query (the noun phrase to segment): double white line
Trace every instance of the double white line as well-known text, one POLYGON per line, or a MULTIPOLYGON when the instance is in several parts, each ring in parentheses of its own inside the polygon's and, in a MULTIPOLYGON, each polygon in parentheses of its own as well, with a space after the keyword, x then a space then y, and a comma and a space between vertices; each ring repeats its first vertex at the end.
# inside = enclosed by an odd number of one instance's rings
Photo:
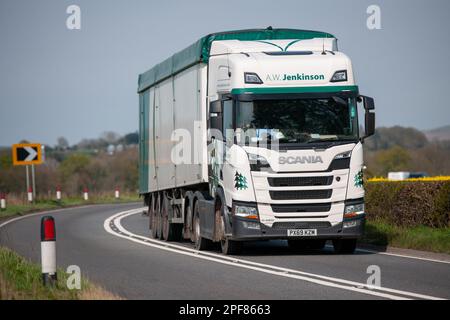
POLYGON ((139 208, 118 213, 105 220, 104 227, 107 232, 115 236, 120 237, 138 243, 163 250, 214 262, 265 273, 282 277, 306 281, 320 285, 366 294, 388 299, 401 300, 419 299, 442 300, 441 298, 383 287, 375 287, 362 283, 338 278, 330 277, 272 265, 259 263, 243 259, 239 259, 210 252, 200 251, 179 245, 150 238, 135 234, 125 229, 121 224, 121 220, 131 215, 140 213, 146 208, 139 208))

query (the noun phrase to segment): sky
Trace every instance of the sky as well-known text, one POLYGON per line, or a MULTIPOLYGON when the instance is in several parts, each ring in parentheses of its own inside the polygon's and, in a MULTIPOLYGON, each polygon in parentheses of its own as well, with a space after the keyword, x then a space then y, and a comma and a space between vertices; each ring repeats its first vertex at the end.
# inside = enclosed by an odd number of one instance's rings
POLYGON ((193 0, 189 1, 115 0, 39 0, 0 0, 0 145, 6 146, 24 140, 54 145, 60 136, 66 137, 72 145, 84 138, 95 138, 107 130, 123 134, 136 131, 138 127, 138 109, 137 78, 139 74, 205 35, 212 32, 252 28, 264 28, 268 26, 326 31, 337 36, 339 49, 352 59, 355 77, 361 93, 375 98, 378 126, 411 126, 424 130, 450 124, 450 106, 448 102, 450 71, 450 16, 450 0, 399 0, 393 1, 371 0, 317 0, 313 1, 287 0, 268 1, 262 0, 235 1, 193 0), (74 4, 81 8, 81 30, 69 30, 66 25, 67 7, 74 4), (366 23, 368 6, 374 4, 380 7, 381 29, 369 30, 366 23))

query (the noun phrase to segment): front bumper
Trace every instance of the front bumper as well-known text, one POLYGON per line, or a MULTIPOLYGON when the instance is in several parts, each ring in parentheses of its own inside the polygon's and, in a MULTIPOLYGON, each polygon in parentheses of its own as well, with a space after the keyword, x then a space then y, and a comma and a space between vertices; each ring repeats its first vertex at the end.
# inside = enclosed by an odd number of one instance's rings
POLYGON ((359 238, 364 234, 365 220, 365 215, 361 215, 351 219, 346 219, 342 222, 336 225, 328 227, 323 227, 319 228, 306 226, 301 228, 308 229, 317 229, 317 236, 307 237, 287 237, 287 230, 293 228, 287 227, 269 227, 259 222, 234 216, 232 219, 232 240, 241 241, 259 240, 282 239, 330 239, 359 238), (350 221, 355 222, 354 226, 344 228, 343 224, 350 221), (260 228, 255 228, 258 224, 260 228))

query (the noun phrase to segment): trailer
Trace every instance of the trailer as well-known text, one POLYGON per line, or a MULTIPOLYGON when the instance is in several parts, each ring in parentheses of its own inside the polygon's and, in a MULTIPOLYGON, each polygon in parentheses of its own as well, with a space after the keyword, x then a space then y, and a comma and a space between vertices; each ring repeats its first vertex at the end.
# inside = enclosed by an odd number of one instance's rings
POLYGON ((194 242, 197 249, 203 250, 218 242, 224 254, 238 254, 244 242, 272 239, 286 239, 293 248, 322 248, 331 239, 337 252, 354 252, 357 238, 362 235, 365 223, 362 142, 375 131, 374 99, 360 95, 354 79, 351 60, 337 48, 337 39, 327 32, 291 29, 268 29, 229 31, 208 35, 138 76, 139 107, 139 190, 148 209, 150 231, 153 237, 169 241, 188 239, 194 242), (364 111, 365 133, 359 133, 358 109, 364 111))

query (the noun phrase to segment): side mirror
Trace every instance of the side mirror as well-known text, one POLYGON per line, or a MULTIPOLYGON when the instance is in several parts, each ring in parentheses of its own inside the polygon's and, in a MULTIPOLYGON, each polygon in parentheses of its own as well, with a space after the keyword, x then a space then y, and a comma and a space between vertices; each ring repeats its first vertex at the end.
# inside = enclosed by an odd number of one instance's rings
POLYGON ((365 137, 363 138, 366 138, 373 135, 375 132, 375 113, 370 112, 367 110, 366 109, 365 118, 365 137))
POLYGON ((222 131, 223 121, 222 108, 222 104, 220 100, 218 100, 210 103, 210 128, 213 129, 218 129, 216 130, 222 131))
POLYGON ((363 102, 363 106, 365 110, 365 134, 363 138, 362 137, 362 141, 366 138, 374 134, 375 132, 375 113, 374 113, 370 111, 375 109, 375 106, 374 99, 370 97, 362 95, 358 97, 358 101, 362 101, 363 102))
POLYGON ((364 96, 360 96, 362 99, 364 108, 366 111, 369 110, 374 110, 375 108, 374 99, 370 97, 364 96))

